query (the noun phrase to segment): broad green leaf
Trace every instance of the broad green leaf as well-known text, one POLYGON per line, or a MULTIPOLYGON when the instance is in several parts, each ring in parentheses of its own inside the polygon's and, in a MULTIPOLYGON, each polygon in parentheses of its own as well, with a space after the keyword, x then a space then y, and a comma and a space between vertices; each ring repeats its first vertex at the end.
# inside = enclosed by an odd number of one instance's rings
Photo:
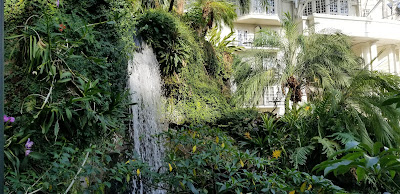
POLYGON ((45 155, 42 154, 38 152, 32 152, 29 154, 29 158, 30 157, 34 159, 40 160, 45 158, 45 155))
POLYGON ((346 143, 345 148, 346 150, 354 148, 359 145, 359 142, 353 141, 349 141, 351 142, 346 143))
POLYGON ((20 144, 26 142, 26 140, 32 135, 30 134, 29 134, 26 136, 17 143, 20 144))
POLYGON ((73 79, 69 78, 66 78, 64 79, 58 80, 57 83, 64 83, 69 81, 73 79))
POLYGON ((382 148, 383 148, 383 144, 380 142, 376 142, 373 146, 373 154, 375 155, 379 155, 381 147, 382 148))
POLYGON ((71 122, 72 116, 72 112, 67 108, 65 109, 66 115, 69 121, 70 120, 71 122))
POLYGON ((187 185, 191 191, 195 194, 199 194, 199 192, 189 180, 187 183, 187 185))
POLYGON ((367 162, 366 167, 367 168, 369 168, 378 163, 379 159, 378 157, 371 157, 367 155, 364 155, 364 158, 365 156, 367 162))
POLYGON ((324 172, 324 176, 325 176, 330 172, 333 170, 335 170, 339 167, 342 166, 346 166, 352 163, 352 161, 348 160, 342 160, 342 161, 335 163, 325 168, 324 172))
POLYGON ((364 168, 360 167, 358 167, 356 171, 357 177, 357 178, 359 182, 363 180, 365 177, 366 172, 364 168))

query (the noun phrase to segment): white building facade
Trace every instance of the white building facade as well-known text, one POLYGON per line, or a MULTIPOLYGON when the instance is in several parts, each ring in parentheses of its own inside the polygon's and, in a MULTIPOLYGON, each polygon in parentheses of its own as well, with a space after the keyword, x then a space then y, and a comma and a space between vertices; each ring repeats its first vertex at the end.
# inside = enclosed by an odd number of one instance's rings
MULTIPOLYGON (((243 13, 238 9, 238 17, 234 24, 235 40, 234 44, 238 46, 242 46, 246 49, 254 49, 253 44, 254 37, 258 30, 262 28, 267 28, 280 32, 282 18, 286 12, 299 19, 303 29, 308 29, 312 26, 316 33, 324 33, 341 32, 351 37, 353 51, 358 55, 364 58, 366 64, 372 64, 367 67, 371 70, 375 70, 387 72, 400 76, 400 0, 291 0, 267 0, 269 9, 265 9, 261 0, 251 0, 250 8, 247 13, 243 13)), ((283 97, 278 86, 272 86, 266 90, 265 94, 258 107, 262 111, 274 111, 280 115, 284 113, 283 97)), ((223 34, 229 33, 231 29, 224 29, 223 34)), ((266 47, 279 55, 278 51, 266 47)))

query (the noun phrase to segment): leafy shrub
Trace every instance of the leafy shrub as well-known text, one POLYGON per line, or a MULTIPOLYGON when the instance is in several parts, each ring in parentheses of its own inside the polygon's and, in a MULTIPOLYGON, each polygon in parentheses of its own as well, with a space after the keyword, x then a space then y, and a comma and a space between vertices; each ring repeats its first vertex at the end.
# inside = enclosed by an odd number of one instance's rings
MULTIPOLYGON (((19 20, 6 21, 24 27, 7 29, 7 55, 11 57, 7 60, 6 71, 6 114, 16 116, 16 121, 4 132, 7 139, 5 169, 7 190, 11 192, 28 191, 59 192, 67 189, 69 183, 75 181, 72 190, 81 191, 82 187, 77 187, 76 174, 93 177, 87 190, 94 191, 105 190, 104 185, 109 187, 127 174, 115 175, 115 171, 122 171, 123 165, 117 164, 118 157, 113 156, 114 164, 107 160, 112 156, 105 158, 98 158, 94 152, 90 151, 88 163, 80 173, 76 173, 86 156, 79 152, 93 146, 112 141, 101 137, 123 136, 126 128, 125 121, 129 120, 129 114, 126 108, 129 102, 125 92, 127 59, 121 51, 126 45, 119 41, 119 24, 109 12, 118 3, 98 2, 61 1, 59 8, 54 1, 20 1, 25 3, 24 11, 14 16, 19 20), (36 142, 28 156, 24 145, 28 138, 36 142)), ((96 150, 105 157, 107 154, 96 150)), ((122 13, 127 10, 117 10, 122 13)))
POLYGON ((115 153, 120 154, 116 148, 120 145, 109 144, 106 146, 98 147, 94 145, 86 149, 80 149, 73 145, 68 143, 56 142, 46 153, 33 155, 33 153, 24 158, 22 163, 16 162, 13 169, 7 169, 6 178, 6 193, 13 191, 19 192, 20 191, 39 191, 47 193, 58 193, 68 190, 78 192, 93 192, 120 191, 128 190, 130 179, 139 176, 135 173, 137 169, 145 169, 148 167, 131 157, 130 162, 120 161, 115 157, 115 153), (29 165, 44 171, 42 173, 29 169, 29 165), (46 164, 39 162, 45 159, 53 160, 51 164, 46 164), (30 170, 25 171, 21 170, 27 168, 30 170))
POLYGON ((188 61, 191 49, 190 48, 190 42, 188 42, 187 29, 185 29, 178 19, 173 16, 172 14, 167 12, 160 9, 154 10, 149 10, 139 17, 136 25, 138 33, 143 40, 153 48, 158 60, 160 64, 161 71, 163 75, 169 75, 175 72, 180 72, 180 70, 188 61))
POLYGON ((170 130, 164 134, 168 140, 167 146, 170 150, 167 156, 168 168, 167 176, 174 192, 180 192, 207 193, 214 192, 223 193, 270 192, 305 191, 309 192, 313 191, 334 192, 341 191, 341 188, 335 186, 328 180, 293 170, 283 170, 278 167, 280 160, 279 156, 273 159, 267 159, 257 156, 256 152, 245 151, 241 151, 234 145, 235 141, 225 133, 215 128, 201 127, 190 127, 177 130, 170 130))
POLYGON ((384 192, 388 191, 393 192, 397 192, 400 188, 398 184, 400 178, 399 174, 400 172, 399 149, 391 148, 386 148, 379 142, 375 143, 372 147, 365 144, 352 141, 347 143, 345 149, 337 152, 327 160, 316 166, 313 168, 318 172, 324 170, 324 176, 332 172, 336 176, 347 173, 352 175, 352 176, 360 185, 360 189, 367 192, 375 191, 376 192, 384 192), (338 156, 344 154, 346 154, 339 159, 334 159, 334 156, 338 156))

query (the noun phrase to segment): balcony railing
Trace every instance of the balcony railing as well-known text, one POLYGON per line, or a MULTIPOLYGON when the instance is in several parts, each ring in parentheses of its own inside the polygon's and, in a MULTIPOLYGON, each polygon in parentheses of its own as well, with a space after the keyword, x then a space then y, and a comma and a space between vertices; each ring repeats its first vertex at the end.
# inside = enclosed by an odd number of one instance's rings
POLYGON ((284 105, 284 96, 279 86, 270 86, 266 88, 262 99, 259 104, 261 106, 268 106, 270 107, 284 105))
POLYGON ((348 16, 349 14, 349 9, 350 7, 349 0, 314 0, 309 2, 308 2, 303 11, 303 15, 306 16, 314 14, 312 13, 317 13, 335 15, 344 15, 348 16))
POLYGON ((237 30, 236 34, 236 38, 234 42, 233 40, 233 44, 236 46, 253 47, 253 44, 255 35, 252 33, 247 33, 247 31, 245 30, 237 30))
POLYGON ((240 16, 251 14, 258 15, 272 15, 276 14, 276 1, 278 0, 266 0, 266 4, 264 0, 251 0, 249 10, 246 12, 241 11, 239 7, 237 10, 237 15, 240 16))

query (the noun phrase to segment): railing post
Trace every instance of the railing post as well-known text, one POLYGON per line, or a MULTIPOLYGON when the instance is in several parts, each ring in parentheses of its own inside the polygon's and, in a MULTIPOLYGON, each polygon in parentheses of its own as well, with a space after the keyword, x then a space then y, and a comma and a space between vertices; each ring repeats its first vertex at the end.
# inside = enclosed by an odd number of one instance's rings
POLYGON ((330 8, 331 4, 330 6, 330 0, 325 0, 325 4, 326 8, 325 11, 326 9, 326 14, 330 14, 330 8))

